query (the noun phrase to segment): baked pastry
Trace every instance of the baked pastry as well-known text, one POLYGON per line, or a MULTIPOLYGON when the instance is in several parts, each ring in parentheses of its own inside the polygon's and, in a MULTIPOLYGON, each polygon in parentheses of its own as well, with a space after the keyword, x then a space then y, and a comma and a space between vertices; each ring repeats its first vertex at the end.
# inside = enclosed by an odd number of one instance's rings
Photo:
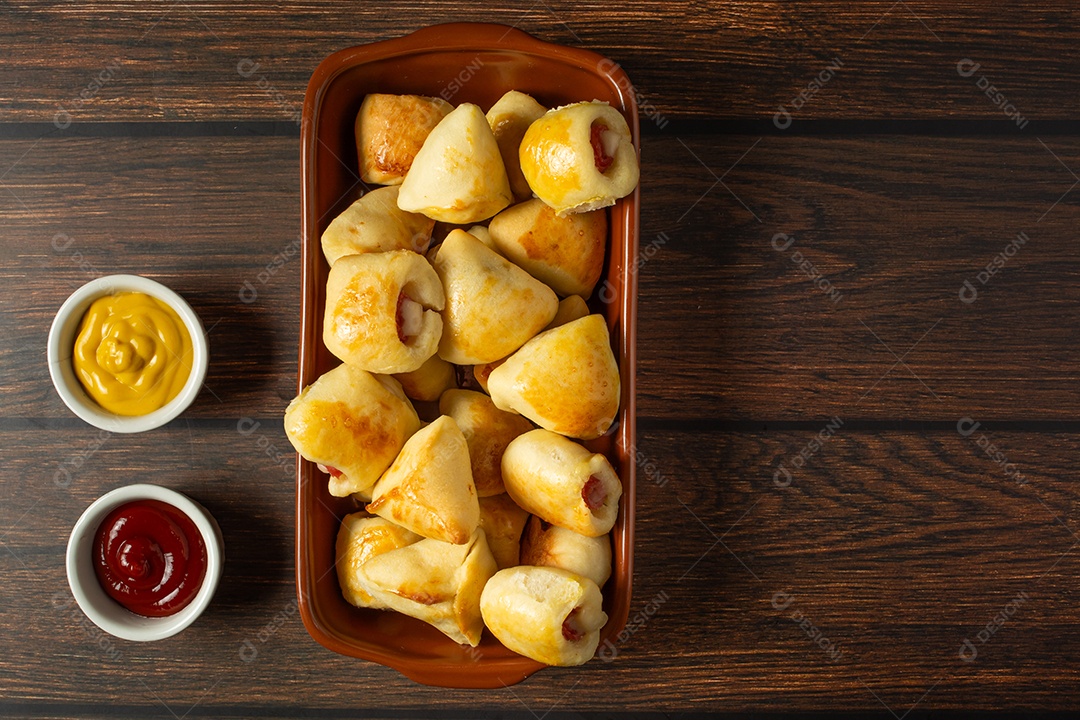
POLYGON ((284 418, 285 431, 293 447, 306 459, 317 464, 330 475, 329 491, 332 496, 343 497, 369 489, 390 465, 406 442, 420 427, 420 421, 397 381, 390 377, 373 375, 364 370, 343 364, 327 372, 303 390, 287 407, 284 418))
POLYGON ((358 567, 358 583, 377 600, 389 608, 431 624, 456 642, 475 647, 479 642, 483 629, 480 601, 482 590, 497 569, 483 531, 478 529, 464 544, 457 545, 426 539, 373 557, 358 567))
POLYGON ((519 564, 520 542, 529 514, 512 500, 507 494, 503 494, 480 498, 480 527, 484 532, 498 568, 501 569, 519 564))
POLYGON ((369 94, 365 98, 358 113, 355 125, 361 179, 365 182, 383 185, 396 185, 402 182, 429 133, 454 107, 440 98, 408 95, 369 94))
POLYGON ((356 512, 343 517, 336 541, 336 569, 340 587, 346 601, 357 607, 382 608, 387 607, 365 590, 359 578, 359 569, 362 564, 373 557, 420 541, 422 537, 382 518, 370 516, 367 512, 356 512))
POLYGON ((476 105, 466 103, 459 106, 444 118, 431 132, 420 149, 401 187, 398 203, 402 210, 419 213, 436 220, 463 225, 489 218, 509 204, 512 197, 498 145, 482 112, 476 105))
POLYGON ((583 664, 593 657, 599 644, 599 631, 607 623, 607 616, 602 609, 602 596, 598 587, 590 580, 560 568, 519 566, 498 571, 487 583, 481 596, 480 605, 484 622, 499 641, 512 651, 549 665, 569 666, 583 664))
POLYGON ((519 506, 549 523, 560 526, 590 537, 598 537, 611 531, 617 516, 622 489, 621 482, 607 458, 598 453, 593 453, 574 441, 547 430, 537 429, 516 437, 508 446, 502 458, 503 478, 507 492, 519 506))
POLYGON ((581 296, 575 295, 569 295, 560 302, 555 316, 545 329, 548 330, 561 326, 578 319, 588 316, 590 312, 585 300, 581 296))
POLYGON ((407 250, 344 256, 330 270, 327 282, 323 337, 327 349, 348 364, 376 373, 390 374, 414 371, 437 352, 443 324, 439 311, 445 306, 442 286, 436 273, 422 256, 407 250))
POLYGON ((627 123, 619 112, 604 102, 593 101, 574 104, 551 110, 531 125, 525 134, 519 150, 521 169, 533 192, 560 215, 597 209, 613 205, 616 200, 633 192, 639 180, 638 158, 627 123))
POLYGON ((612 568, 612 553, 609 535, 590 537, 544 521, 536 516, 531 516, 520 542, 520 563, 524 565, 558 567, 588 578, 602 588, 610 576, 612 568))
POLYGON ((505 362, 505 357, 489 363, 485 363, 474 365, 472 369, 473 377, 479 386, 486 392, 488 392, 487 382, 491 372, 497 367, 505 362))
POLYGON ((486 246, 496 252, 499 252, 495 245, 488 228, 482 225, 475 225, 467 229, 467 232, 474 237, 479 240, 486 246))
POLYGON ((522 434, 531 431, 534 427, 525 417, 498 409, 486 394, 469 390, 453 389, 446 391, 439 400, 439 412, 454 419, 465 437, 468 447, 473 480, 478 496, 482 498, 505 493, 501 468, 502 455, 510 441, 522 434))
POLYGON ((543 116, 547 109, 530 96, 515 90, 511 90, 502 96, 486 113, 486 118, 497 141, 514 197, 518 202, 532 197, 532 191, 521 171, 518 154, 522 139, 529 126, 536 120, 543 116))
POLYGON ((619 369, 611 349, 607 327, 601 315, 593 314, 544 332, 530 340, 489 375, 487 389, 495 405, 501 409, 518 412, 542 427, 574 438, 591 439, 604 434, 611 426, 617 414, 620 398, 619 369))
POLYGON ((443 313, 443 330, 438 352, 443 359, 456 364, 473 364, 491 362, 511 354, 549 323, 557 311, 558 299, 551 289, 487 247, 473 236, 462 230, 453 230, 439 247, 434 266, 443 285, 446 301, 443 313))
POLYGON ((393 374, 401 384, 406 396, 414 400, 432 402, 437 401, 445 390, 456 387, 456 372, 453 365, 441 359, 438 355, 434 355, 416 370, 406 373, 393 374))
POLYGON ((422 215, 400 210, 397 205, 398 186, 377 188, 367 193, 353 203, 332 221, 321 236, 321 246, 328 264, 332 266, 340 257, 347 255, 405 249, 424 254, 430 242, 434 221, 422 215))
POLYGON ((425 537, 455 544, 467 543, 479 524, 479 505, 471 474, 468 447, 462 432, 452 418, 443 416, 416 432, 403 447, 397 457, 375 485, 367 510, 409 529, 425 537))
POLYGON ((497 215, 490 222, 489 233, 499 253, 563 296, 580 295, 587 297, 591 294, 602 272, 607 241, 607 212, 603 210, 570 214, 560 217, 543 200, 533 199, 508 208, 497 215))

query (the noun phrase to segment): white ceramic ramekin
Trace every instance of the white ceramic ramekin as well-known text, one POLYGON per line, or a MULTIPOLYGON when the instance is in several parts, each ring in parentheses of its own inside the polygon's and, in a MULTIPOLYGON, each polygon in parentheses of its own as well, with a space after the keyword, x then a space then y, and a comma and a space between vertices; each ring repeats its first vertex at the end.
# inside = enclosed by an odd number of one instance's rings
POLYGON ((220 529, 214 519, 204 508, 181 493, 152 484, 135 484, 122 487, 105 494, 90 505, 75 524, 67 545, 66 568, 69 586, 78 606, 95 625, 115 637, 133 641, 154 641, 172 636, 192 624, 210 603, 220 579, 224 560, 223 544, 220 529), (173 506, 189 517, 199 530, 207 551, 207 561, 204 579, 196 597, 177 613, 164 617, 145 617, 131 612, 109 597, 98 581, 94 567, 93 546, 98 528, 110 512, 121 505, 137 500, 157 500, 173 506))
POLYGON ((174 419, 194 401, 205 379, 209 362, 208 341, 201 321, 189 304, 179 295, 158 282, 136 275, 113 275, 95 279, 76 290, 61 306, 50 328, 47 347, 49 369, 53 384, 64 403, 80 418, 93 426, 112 432, 127 433, 140 432, 156 428, 174 419), (192 369, 186 383, 179 394, 164 407, 142 416, 123 416, 110 413, 101 407, 86 393, 75 374, 72 361, 75 341, 82 318, 91 304, 101 296, 128 291, 145 293, 169 305, 183 320, 192 341, 193 353, 192 369))

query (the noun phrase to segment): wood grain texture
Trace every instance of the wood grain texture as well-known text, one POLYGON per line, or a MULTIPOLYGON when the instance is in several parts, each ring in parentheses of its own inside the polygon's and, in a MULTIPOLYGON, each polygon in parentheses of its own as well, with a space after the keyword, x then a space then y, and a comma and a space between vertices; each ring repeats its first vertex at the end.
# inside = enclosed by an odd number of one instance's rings
POLYGON ((289 119, 299 111, 308 78, 319 61, 334 50, 398 36, 427 25, 460 21, 495 22, 517 27, 549 41, 591 48, 621 63, 661 120, 677 117, 771 119, 784 107, 794 121, 817 118, 980 118, 1015 124, 1024 120, 1073 119, 1080 104, 1075 92, 1080 72, 1072 61, 1072 29, 1080 22, 1075 5, 1061 0, 1033 6, 1010 4, 988 12, 983 2, 880 1, 846 4, 826 2, 628 2, 617 7, 560 0, 535 4, 527 0, 488 6, 426 1, 394 4, 393 13, 383 5, 347 1, 266 3, 103 2, 64 4, 10 1, 0 6, 0 46, 6 50, 6 78, 0 78, 0 121, 181 120, 289 119))
POLYGON ((6 698, 46 698, 55 703, 105 702, 162 713, 160 701, 179 715, 196 703, 211 716, 217 706, 238 706, 257 716, 260 708, 483 709, 583 712, 618 706, 667 711, 876 707, 875 693, 900 715, 933 686, 923 708, 999 705, 1022 688, 1025 703, 1064 709, 1080 688, 1074 659, 1080 643, 1073 577, 1079 569, 1078 510, 1070 479, 1078 439, 1070 433, 1015 433, 984 427, 968 438, 950 429, 927 433, 839 431, 783 487, 774 482, 774 468, 803 449, 814 430, 643 434, 635 594, 628 636, 583 669, 548 669, 510 690, 480 693, 423 688, 380 666, 334 655, 314 644, 296 618, 289 535, 293 490, 287 467, 266 448, 287 443, 274 417, 265 417, 253 433, 241 434, 232 420, 183 420, 154 435, 110 437, 93 453, 97 432, 74 423, 39 425, 8 420, 0 434, 15 460, 9 472, 26 480, 0 485, 4 583, 0 590, 0 627, 19 627, 23 639, 8 643, 0 663, 6 698), (160 643, 138 644, 100 637, 68 604, 61 552, 76 515, 101 491, 135 479, 161 482, 190 494, 212 510, 224 528, 228 562, 223 583, 208 613, 186 632, 160 643), (978 447, 982 433, 1003 449, 1026 481, 1020 486, 978 447), (1003 626, 982 644, 977 634, 1017 597, 1021 598, 1003 626), (958 656, 965 637, 975 644, 979 655, 969 664, 958 656), (804 617, 828 643, 817 644, 799 624, 804 617))
POLYGON ((919 1, 632 3, 513 2, 465 8, 450 2, 123 2, 62 3, 0 2, 0 335, 0 441, 6 449, 0 479, 0 715, 40 717, 517 716, 641 713, 669 716, 823 711, 896 716, 962 709, 1076 710, 1080 693, 1077 587, 1080 530, 1076 491, 1078 260, 1080 153, 1076 7, 1060 0, 1033 6, 919 1), (422 687, 381 666, 335 655, 312 641, 297 616, 293 572, 294 459, 279 419, 295 388, 299 300, 299 147, 296 117, 311 70, 332 51, 458 20, 502 22, 549 40, 593 49, 622 63, 651 111, 644 118, 639 326, 637 551, 631 621, 623 639, 582 669, 548 669, 505 691, 467 692, 422 687), (75 286, 109 272, 134 272, 161 280, 191 301, 209 329, 212 358, 206 389, 183 417, 150 434, 105 436, 72 417, 51 389, 43 349, 53 313, 75 286), (211 509, 224 529, 227 559, 223 583, 205 617, 173 639, 141 645, 103 637, 70 603, 62 554, 74 519, 101 493, 133 481, 156 482, 188 493, 211 509))
MULTIPOLYGON (((640 266, 639 415, 645 418, 725 420, 880 419, 950 420, 1008 418, 1071 419, 1080 400, 1074 333, 1060 317, 1080 304, 1080 254, 1072 235, 1080 217, 1067 166, 1080 169, 1080 145, 1073 138, 873 136, 663 136, 646 142, 640 266), (1024 232, 1027 238, 984 285, 978 276, 1024 232), (959 297, 966 280, 979 293, 969 305, 959 297)), ((14 289, 0 304, 0 326, 12 341, 1 347, 6 416, 66 417, 68 413, 49 386, 42 353, 51 316, 74 287, 104 272, 136 272, 159 278, 189 298, 210 330, 212 361, 207 389, 189 413, 194 417, 280 412, 295 392, 295 340, 298 330, 298 265, 293 263, 299 218, 295 139, 284 137, 66 137, 54 132, 38 140, 0 140, 0 164, 7 168, 0 194, 8 241, 0 249, 0 271, 14 289)))

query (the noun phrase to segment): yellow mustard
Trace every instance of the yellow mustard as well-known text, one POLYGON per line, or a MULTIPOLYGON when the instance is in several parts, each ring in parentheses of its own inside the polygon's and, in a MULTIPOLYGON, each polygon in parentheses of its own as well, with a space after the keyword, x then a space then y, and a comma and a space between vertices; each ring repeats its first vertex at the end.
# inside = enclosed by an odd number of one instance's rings
POLYGON ((179 394, 192 370, 193 350, 190 335, 178 314, 166 304, 144 293, 123 292, 98 298, 84 314, 75 344, 73 362, 76 374, 85 390, 102 408, 118 415, 130 416, 145 415, 164 406, 179 394))

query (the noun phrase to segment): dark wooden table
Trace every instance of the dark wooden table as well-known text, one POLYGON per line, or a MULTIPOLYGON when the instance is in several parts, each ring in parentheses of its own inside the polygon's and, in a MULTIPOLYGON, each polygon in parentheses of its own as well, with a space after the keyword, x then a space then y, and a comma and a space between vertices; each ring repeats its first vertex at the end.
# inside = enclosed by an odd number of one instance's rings
POLYGON ((911 718, 932 710, 1025 708, 1062 712, 1080 705, 1080 510, 1075 482, 1080 441, 1077 315, 1080 308, 1080 63, 1075 54, 1080 14, 1068 1, 988 9, 982 2, 628 2, 604 5, 538 0, 462 12, 456 3, 97 2, 74 5, 1 0, 0 7, 0 446, 0 712, 24 716, 201 717, 463 714, 475 710, 525 717, 579 713, 845 711, 911 718), (293 457, 279 420, 295 389, 299 304, 299 201, 298 114, 311 70, 334 50, 460 19, 502 22, 549 40, 593 49, 624 65, 644 108, 639 343, 639 471, 635 589, 631 626, 613 661, 543 672, 501 691, 452 691, 419 686, 384 667, 332 654, 311 640, 297 616, 293 575, 293 457), (190 300, 208 327, 213 356, 206 389, 183 417, 152 434, 104 437, 69 413, 49 384, 44 345, 52 315, 71 290, 97 275, 135 272, 165 282, 190 300), (210 610, 191 628, 170 640, 138 645, 101 636, 69 603, 62 557, 70 527, 87 504, 109 489, 135 481, 156 482, 188 493, 209 507, 223 527, 228 555, 224 579, 210 610))

